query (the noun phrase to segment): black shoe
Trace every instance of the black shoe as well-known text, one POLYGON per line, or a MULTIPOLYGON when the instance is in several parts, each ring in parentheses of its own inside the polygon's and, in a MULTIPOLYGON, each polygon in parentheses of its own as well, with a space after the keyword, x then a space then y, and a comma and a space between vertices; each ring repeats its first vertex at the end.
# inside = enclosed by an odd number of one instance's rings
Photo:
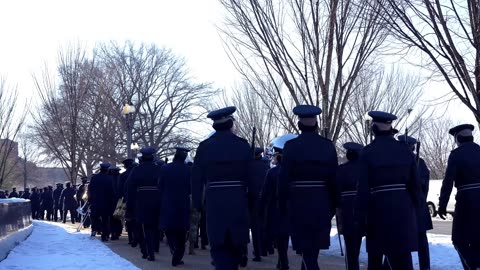
POLYGON ((268 251, 269 255, 274 255, 274 250, 272 249, 268 251))
POLYGON ((172 266, 177 267, 175 266, 184 265, 184 262, 182 261, 178 261, 180 262, 172 262, 172 266))
POLYGON ((194 243, 194 248, 197 249, 199 248, 199 246, 197 242, 195 245, 194 243))
POLYGON ((131 247, 135 248, 136 246, 137 248, 138 243, 135 242, 131 244, 131 247))
POLYGON ((146 255, 142 255, 143 260, 144 259, 147 259, 149 257, 146 255))
POLYGON ((206 246, 204 245, 202 245, 201 248, 202 250, 206 250, 206 246))
POLYGON ((112 236, 111 239, 112 241, 117 240, 119 240, 119 237, 115 236, 112 236))
POLYGON ((261 257, 254 257, 252 260, 252 261, 257 262, 261 262, 262 261, 261 257))
POLYGON ((155 257, 148 257, 148 259, 146 260, 151 261, 155 261, 155 257))
POLYGON ((102 236, 101 241, 104 242, 108 242, 108 238, 103 238, 102 236))
POLYGON ((241 266, 239 267, 245 268, 247 266, 248 262, 248 257, 244 255, 242 257, 239 265, 241 266))

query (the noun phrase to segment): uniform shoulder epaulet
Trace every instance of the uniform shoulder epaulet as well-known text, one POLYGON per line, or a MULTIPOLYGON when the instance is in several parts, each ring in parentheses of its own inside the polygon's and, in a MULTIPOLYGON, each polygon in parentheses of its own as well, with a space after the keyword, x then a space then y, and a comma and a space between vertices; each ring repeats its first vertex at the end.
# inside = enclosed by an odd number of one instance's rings
POLYGON ((200 142, 198 146, 204 145, 209 143, 211 141, 212 137, 210 137, 200 142))
POLYGON ((212 137, 210 137, 200 142, 199 145, 203 144, 211 140, 212 137))
POLYGON ((366 145, 362 148, 362 149, 360 153, 362 154, 365 153, 370 149, 371 149, 372 145, 371 143, 366 145))
POLYGON ((238 136, 237 137, 237 138, 246 143, 247 143, 249 142, 245 139, 238 136))
POLYGON ((245 139, 236 135, 234 137, 238 140, 245 143, 249 144, 249 142, 245 139))
POLYGON ((286 141, 284 145, 284 150, 286 146, 295 142, 298 138, 299 137, 291 139, 287 141, 286 141))

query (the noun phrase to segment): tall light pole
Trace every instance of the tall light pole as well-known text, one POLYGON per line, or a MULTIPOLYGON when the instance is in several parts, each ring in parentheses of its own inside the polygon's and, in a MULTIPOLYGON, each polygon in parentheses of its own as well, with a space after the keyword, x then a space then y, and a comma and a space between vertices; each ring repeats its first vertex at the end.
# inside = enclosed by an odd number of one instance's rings
POLYGON ((373 119, 367 112, 364 116, 364 119, 367 130, 367 144, 372 142, 373 138, 372 129, 372 123, 373 119))
POLYGON ((136 143, 132 143, 130 149, 131 147, 131 150, 135 151, 135 156, 132 158, 135 160, 137 156, 137 153, 140 148, 138 144, 136 143))
POLYGON ((127 158, 132 158, 132 151, 131 147, 132 141, 133 115, 135 112, 135 108, 131 103, 129 104, 125 104, 122 110, 122 115, 124 115, 126 123, 127 133, 127 158))
POLYGON ((405 136, 408 136, 408 119, 410 115, 413 110, 414 109, 407 109, 406 125, 405 132, 405 136))

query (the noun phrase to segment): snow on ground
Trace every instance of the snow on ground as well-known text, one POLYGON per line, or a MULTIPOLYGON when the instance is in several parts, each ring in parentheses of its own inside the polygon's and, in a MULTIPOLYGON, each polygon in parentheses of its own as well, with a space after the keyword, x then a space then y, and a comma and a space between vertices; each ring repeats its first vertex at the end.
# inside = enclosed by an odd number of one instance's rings
POLYGON ((30 201, 25 199, 19 198, 9 198, 7 199, 0 199, 0 203, 6 203, 21 202, 25 202, 30 201))
MULTIPOLYGON (((428 234, 430 253, 431 265, 431 269, 439 270, 462 269, 461 263, 457 253, 451 242, 451 236, 448 235, 428 234)), ((330 235, 331 235, 331 245, 329 250, 322 250, 320 254, 335 256, 341 256, 338 237, 336 228, 332 228, 330 235)), ((365 244, 365 237, 362 243, 360 258, 360 262, 366 265, 368 261, 365 244)), ((413 252, 412 257, 415 269, 419 269, 417 252, 413 252)), ((344 252, 345 252, 345 248, 342 236, 342 243, 344 252)))
MULTIPOLYGON (((35 220, 33 223, 34 228, 32 234, 24 241, 12 250, 6 259, 0 262, 0 269, 4 270, 20 270, 27 269, 31 270, 42 269, 60 270, 81 269, 109 270, 114 269, 131 270, 138 269, 128 261, 113 252, 101 242, 97 239, 91 239, 87 231, 76 232, 74 228, 66 225, 35 220)), ((451 242, 451 237, 447 235, 442 235, 428 234, 430 248, 431 264, 431 268, 440 270, 447 269, 461 269, 462 267, 458 255, 451 242)), ((321 251, 322 255, 340 256, 340 250, 336 227, 331 230, 331 245, 330 249, 321 251)), ((361 263, 367 264, 367 254, 365 250, 365 241, 363 241, 361 250, 360 259, 361 263)), ((416 269, 418 269, 418 257, 416 251, 412 255, 414 263, 416 269)))
POLYGON ((10 250, 14 248, 17 244, 22 242, 23 241, 31 234, 33 230, 33 226, 31 225, 29 226, 21 229, 15 232, 8 235, 9 236, 0 237, 1 244, 0 249, 0 261, 7 257, 8 254, 10 250))
POLYGON ((24 241, 12 250, 6 259, 0 262, 0 269, 5 270, 22 270, 26 269, 33 270, 39 269, 60 270, 82 269, 109 270, 113 269, 132 270, 137 270, 138 268, 112 251, 97 239, 91 239, 88 232, 77 232, 71 227, 62 224, 39 221, 33 221, 34 228, 32 234, 24 241))

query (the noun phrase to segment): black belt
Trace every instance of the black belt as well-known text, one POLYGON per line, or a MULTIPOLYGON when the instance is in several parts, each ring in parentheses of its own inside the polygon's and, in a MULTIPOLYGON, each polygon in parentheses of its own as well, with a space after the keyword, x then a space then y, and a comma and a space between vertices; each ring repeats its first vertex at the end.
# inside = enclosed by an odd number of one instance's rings
POLYGON ((341 196, 343 197, 354 196, 357 194, 357 191, 343 191, 345 192, 341 192, 341 196))
POLYGON ((294 188, 321 188, 326 187, 326 182, 324 181, 295 181, 291 182, 290 186, 294 188))
POLYGON ((389 185, 385 185, 374 187, 370 189, 370 193, 373 194, 381 192, 385 192, 398 191, 406 190, 406 185, 404 184, 393 184, 389 185))
POLYGON ((480 183, 477 183, 473 184, 468 184, 457 187, 457 192, 462 191, 473 189, 480 189, 480 183))
POLYGON ((243 181, 216 181, 214 182, 209 182, 208 185, 209 188, 229 188, 240 187, 244 187, 245 185, 243 181))
POLYGON ((158 188, 155 186, 141 186, 143 187, 138 187, 137 189, 137 193, 139 191, 158 191, 158 188))

